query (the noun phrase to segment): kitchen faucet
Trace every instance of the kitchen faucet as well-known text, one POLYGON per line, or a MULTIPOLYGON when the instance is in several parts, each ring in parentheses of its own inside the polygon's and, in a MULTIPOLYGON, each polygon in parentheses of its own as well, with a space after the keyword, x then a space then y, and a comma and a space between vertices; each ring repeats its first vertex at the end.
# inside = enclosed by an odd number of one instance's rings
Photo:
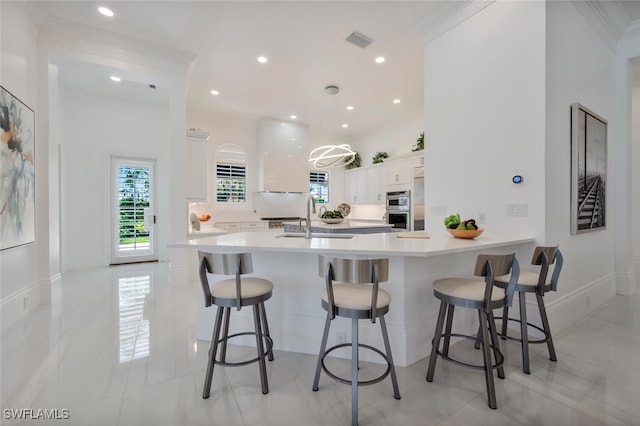
POLYGON ((306 201, 306 228, 305 239, 311 239, 311 210, 315 214, 316 212, 315 199, 313 195, 309 194, 306 201), (311 208, 310 207, 311 204, 311 208))

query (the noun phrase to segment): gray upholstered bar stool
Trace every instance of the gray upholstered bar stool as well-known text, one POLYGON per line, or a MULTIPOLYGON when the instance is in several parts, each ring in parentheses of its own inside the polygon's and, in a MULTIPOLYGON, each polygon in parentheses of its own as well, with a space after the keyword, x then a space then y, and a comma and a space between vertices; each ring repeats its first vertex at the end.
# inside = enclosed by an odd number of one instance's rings
POLYGON ((318 391, 321 369, 331 378, 341 383, 352 385, 352 426, 358 425, 358 386, 376 384, 391 374, 394 399, 401 399, 384 316, 388 312, 391 299, 390 294, 379 287, 379 283, 388 281, 389 259, 344 259, 319 256, 319 275, 325 278, 326 287, 322 295, 322 306, 327 312, 324 330, 312 390, 318 391), (377 378, 365 381, 358 381, 358 358, 359 348, 366 348, 379 354, 387 363, 387 370, 377 378), (324 360, 329 353, 339 348, 352 346, 351 380, 339 377, 327 369, 324 360), (380 319, 381 330, 386 354, 374 347, 359 342, 358 319, 369 319, 372 323, 376 323, 376 317, 380 319), (352 322, 352 343, 345 343, 326 348, 331 321, 337 316, 351 318, 352 322), (340 283, 334 284, 334 280, 340 283))
POLYGON ((519 272, 519 265, 514 253, 503 255, 494 255, 482 254, 478 255, 473 275, 485 277, 483 281, 469 278, 447 278, 438 280, 433 283, 433 289, 435 297, 441 300, 428 368, 426 380, 432 383, 434 375, 437 356, 461 366, 484 370, 488 397, 488 403, 491 408, 497 408, 493 371, 497 369, 499 378, 505 379, 503 366, 504 358, 500 350, 493 313, 495 309, 511 304, 512 298, 519 272), (478 310, 479 324, 479 341, 483 351, 483 365, 477 365, 464 363, 449 356, 450 337, 461 337, 475 340, 476 336, 452 333, 453 314, 455 306, 474 309, 478 310), (511 280, 506 290, 495 286, 495 276, 511 273, 511 280), (443 339, 443 346, 440 351, 440 343, 443 339), (492 348, 494 360, 490 357, 492 348))
POLYGON ((251 253, 232 254, 208 253, 198 251, 200 263, 199 274, 204 294, 205 306, 217 305, 217 311, 209 353, 209 357, 203 392, 203 399, 209 398, 214 368, 215 364, 226 366, 242 366, 258 361, 262 391, 263 395, 269 392, 267 378, 265 357, 273 361, 273 342, 270 336, 265 310, 264 302, 272 297, 273 283, 265 279, 250 277, 241 278, 242 274, 249 274, 253 272, 251 253), (256 335, 257 357, 249 360, 237 362, 226 362, 226 355, 227 343, 230 338, 244 335, 256 335), (234 306, 238 312, 243 306, 252 306, 255 331, 237 333, 229 335, 230 310, 234 306), (210 286, 207 274, 220 275, 234 275, 236 277, 219 281, 210 286), (221 352, 216 360, 219 344, 221 352))
MULTIPOLYGON (((521 270, 515 289, 519 297, 520 319, 508 318, 508 306, 503 307, 502 329, 500 335, 505 338, 521 342, 523 365, 523 373, 530 374, 529 350, 527 345, 532 344, 547 343, 550 359, 555 362, 557 359, 543 298, 544 294, 549 291, 557 291, 558 281, 563 262, 563 257, 558 247, 548 247, 538 246, 535 250, 530 264, 541 267, 538 272, 521 270), (535 293, 543 327, 527 322, 526 301, 526 293, 535 293), (508 321, 520 322, 521 338, 512 337, 507 335, 507 327, 508 321), (534 328, 544 333, 544 339, 530 340, 528 333, 528 327, 534 328), (549 275, 550 265, 554 265, 553 272, 549 275)), ((510 275, 496 276, 496 285, 505 289, 511 277, 510 275)))

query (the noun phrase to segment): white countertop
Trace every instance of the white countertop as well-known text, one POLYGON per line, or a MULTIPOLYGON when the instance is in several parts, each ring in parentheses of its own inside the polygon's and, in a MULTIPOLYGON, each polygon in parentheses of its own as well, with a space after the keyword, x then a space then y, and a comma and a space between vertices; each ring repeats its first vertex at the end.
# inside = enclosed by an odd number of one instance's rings
MULTIPOLYGON (((393 226, 391 224, 370 222, 353 220, 346 220, 341 223, 337 224, 329 224, 325 223, 320 220, 311 220, 311 226, 315 228, 338 229, 345 229, 368 228, 388 228, 393 226)), ((300 222, 296 221, 285 221, 284 224, 294 225, 298 226, 300 222)), ((306 221, 302 219, 302 225, 305 226, 306 221)))
POLYGON ((276 236, 283 233, 280 229, 270 231, 244 232, 194 239, 182 242, 175 242, 167 245, 171 248, 183 248, 217 252, 260 251, 279 252, 303 252, 321 254, 361 255, 374 256, 391 256, 424 257, 518 244, 525 244, 535 241, 535 237, 524 235, 498 233, 487 231, 477 238, 472 240, 455 238, 448 235, 436 235, 428 239, 398 238, 397 233, 359 234, 350 239, 332 238, 280 238, 276 236))
POLYGON ((201 231, 195 231, 189 232, 187 236, 190 239, 194 239, 208 237, 217 236, 227 234, 227 231, 215 227, 209 226, 205 228, 201 228, 201 231))

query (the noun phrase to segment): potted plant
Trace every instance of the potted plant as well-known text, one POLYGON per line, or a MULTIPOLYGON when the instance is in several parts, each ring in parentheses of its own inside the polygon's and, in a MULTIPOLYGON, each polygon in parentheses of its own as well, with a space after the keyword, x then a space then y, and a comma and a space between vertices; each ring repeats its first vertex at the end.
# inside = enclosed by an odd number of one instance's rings
POLYGON ((414 152, 425 149, 424 148, 424 133, 423 131, 417 139, 417 142, 412 149, 413 153, 414 152))
POLYGON ((356 152, 354 161, 349 164, 346 165, 346 168, 349 169, 357 168, 361 166, 361 158, 357 152, 356 152))
POLYGON ((387 158, 388 158, 388 154, 385 152, 377 152, 373 158, 372 161, 373 164, 382 163, 386 157, 387 158))

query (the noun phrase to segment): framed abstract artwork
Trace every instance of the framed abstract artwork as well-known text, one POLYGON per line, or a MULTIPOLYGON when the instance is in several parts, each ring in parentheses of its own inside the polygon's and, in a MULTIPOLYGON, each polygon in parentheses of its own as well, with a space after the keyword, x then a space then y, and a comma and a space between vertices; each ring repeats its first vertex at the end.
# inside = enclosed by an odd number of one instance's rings
POLYGON ((35 242, 35 116, 34 111, 0 85, 0 250, 3 250, 35 242))
POLYGON ((607 120, 578 103, 571 105, 571 233, 576 234, 606 229, 606 194, 607 172, 607 120))

